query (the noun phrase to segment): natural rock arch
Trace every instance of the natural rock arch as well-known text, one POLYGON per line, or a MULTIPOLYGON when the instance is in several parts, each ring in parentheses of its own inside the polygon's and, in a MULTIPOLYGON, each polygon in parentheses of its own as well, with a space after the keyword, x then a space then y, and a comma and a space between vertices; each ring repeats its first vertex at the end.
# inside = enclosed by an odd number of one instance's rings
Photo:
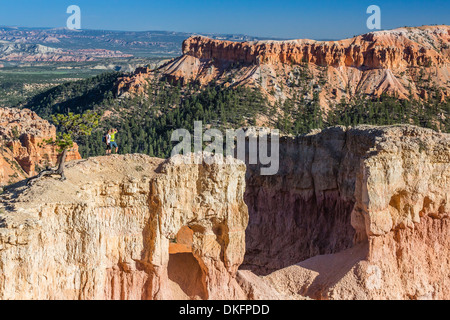
POLYGON ((190 228, 184 225, 177 234, 176 238, 171 240, 169 247, 169 260, 167 269, 171 292, 173 297, 177 299, 200 299, 204 300, 208 299, 208 294, 206 286, 206 273, 204 269, 205 268, 200 258, 196 257, 193 252, 193 243, 194 231, 190 228))

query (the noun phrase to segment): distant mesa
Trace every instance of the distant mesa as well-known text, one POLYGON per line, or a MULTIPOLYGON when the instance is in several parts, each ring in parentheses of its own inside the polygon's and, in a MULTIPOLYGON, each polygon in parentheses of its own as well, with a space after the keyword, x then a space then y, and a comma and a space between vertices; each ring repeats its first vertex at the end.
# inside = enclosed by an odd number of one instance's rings
MULTIPOLYGON (((67 50, 59 49, 37 44, 29 44, 17 42, 0 42, 0 60, 6 61, 25 62, 73 62, 94 61, 100 58, 122 58, 133 57, 129 54, 124 54, 119 51, 114 51, 102 49, 89 49, 67 50)), ((58 43, 57 39, 50 41, 47 37, 45 42, 49 42, 58 43)))
MULTIPOLYGON (((184 84, 193 81, 205 85, 213 82, 227 86, 243 85, 258 88, 272 100, 283 100, 291 97, 298 92, 299 83, 304 80, 301 74, 310 73, 310 79, 306 79, 310 88, 306 98, 312 99, 314 93, 318 91, 321 106, 326 109, 339 102, 357 95, 377 97, 387 94, 403 99, 426 99, 425 95, 421 93, 424 85, 435 86, 443 100, 450 96, 450 26, 443 25, 399 29, 373 32, 348 39, 337 41, 296 40, 282 41, 257 41, 237 42, 217 40, 201 36, 193 36, 184 41, 182 48, 183 55, 171 61, 157 70, 159 74, 173 82, 184 84)), ((139 69, 134 76, 121 79, 117 86, 117 95, 144 93, 145 79, 149 79, 155 74, 151 71, 144 73, 139 69)))

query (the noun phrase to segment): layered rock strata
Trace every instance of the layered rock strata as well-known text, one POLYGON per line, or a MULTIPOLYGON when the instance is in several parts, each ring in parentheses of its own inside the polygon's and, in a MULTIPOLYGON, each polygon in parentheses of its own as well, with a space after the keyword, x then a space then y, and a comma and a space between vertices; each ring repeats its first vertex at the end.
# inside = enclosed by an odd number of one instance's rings
POLYGON ((3 207, 0 216, 0 299, 241 299, 246 297, 234 278, 245 254, 245 230, 248 220, 247 208, 243 200, 245 165, 236 161, 233 165, 215 166, 184 165, 173 159, 167 162, 138 155, 97 158, 69 163, 67 170, 67 181, 63 182, 50 179, 39 181, 31 188, 24 187, 13 190, 2 198, 3 207))
MULTIPOLYGON (((258 88, 272 101, 302 96, 307 100, 318 94, 321 106, 326 109, 343 100, 348 100, 358 96, 378 97, 385 93, 397 96, 402 99, 429 99, 431 95, 445 101, 450 95, 450 26, 443 25, 416 27, 374 32, 338 41, 322 41, 308 40, 237 42, 216 40, 200 36, 192 36, 183 43, 183 55, 158 69, 157 73, 174 82, 184 84, 194 81, 206 85, 212 82, 229 86, 243 85, 258 88)), ((145 79, 150 79, 156 75, 154 71, 137 70, 134 76, 121 79, 118 83, 118 94, 130 93, 141 94, 146 83, 145 79)))
POLYGON ((316 299, 448 299, 450 290, 450 222, 450 136, 414 126, 371 127, 361 126, 356 128, 335 127, 296 138, 282 137, 280 145, 280 171, 275 176, 260 176, 260 165, 245 165, 237 160, 229 165, 186 165, 180 157, 165 161, 140 155, 114 156, 71 162, 67 169, 67 182, 44 178, 30 188, 18 185, 1 196, 0 221, 0 299, 301 299, 305 297, 316 299))
MULTIPOLYGON (((27 177, 35 175, 39 170, 47 167, 56 165, 58 156, 58 152, 57 147, 45 143, 45 140, 56 139, 56 128, 47 121, 42 119, 35 113, 27 109, 20 109, 0 108, 0 186, 10 184, 21 180, 27 177)), ((76 143, 68 154, 67 161, 81 159, 78 149, 78 145, 76 143)))
POLYGON ((331 128, 319 133, 293 139, 284 137, 280 144, 280 173, 270 177, 259 176, 259 166, 248 166, 245 200, 249 209, 250 222, 246 234, 247 251, 243 268, 255 272, 274 285, 280 293, 288 295, 300 294, 318 299, 449 299, 450 285, 449 244, 450 226, 450 135, 411 126, 377 127, 362 126, 354 129, 331 128))

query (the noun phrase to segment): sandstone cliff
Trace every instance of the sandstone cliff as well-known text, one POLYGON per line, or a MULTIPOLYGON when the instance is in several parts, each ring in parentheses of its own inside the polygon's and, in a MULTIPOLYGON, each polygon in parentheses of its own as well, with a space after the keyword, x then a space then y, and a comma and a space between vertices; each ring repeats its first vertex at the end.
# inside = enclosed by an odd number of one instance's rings
MULTIPOLYGON (((414 98, 425 98, 423 92, 444 99, 450 95, 450 74, 449 70, 450 54, 450 26, 427 26, 415 28, 403 28, 387 31, 379 31, 339 41, 325 41, 303 40, 280 41, 237 42, 215 40, 199 36, 190 37, 183 44, 183 55, 157 70, 165 77, 173 81, 184 83, 196 81, 204 85, 212 81, 229 86, 246 85, 261 89, 270 99, 283 100, 300 93, 307 99, 312 99, 315 92, 319 92, 320 104, 326 108, 344 99, 350 99, 355 96, 379 96, 386 93, 405 99, 414 98), (437 87, 438 92, 432 92, 431 87, 437 87)), ((118 83, 118 94, 130 93, 139 94, 144 90, 135 90, 146 85, 144 80, 153 77, 155 72, 138 70, 134 76, 122 79, 118 83)))
POLYGON ((243 260, 245 249, 245 230, 248 219, 247 208, 243 200, 245 167, 243 163, 226 166, 190 166, 177 163, 175 158, 168 162, 139 155, 96 158, 69 163, 66 171, 67 181, 43 180, 31 188, 15 189, 2 198, 6 211, 0 214, 0 299, 241 299, 245 296, 235 279, 236 272, 243 260))
POLYGON ((450 135, 411 126, 383 127, 370 127, 363 126, 354 129, 334 128, 296 139, 286 138, 281 141, 280 171, 277 176, 261 177, 257 166, 249 166, 245 199, 249 209, 249 226, 246 232, 247 251, 243 268, 255 272, 285 295, 303 295, 318 299, 448 299, 450 290, 450 237, 450 135))
MULTIPOLYGON (((36 174, 38 170, 46 167, 56 165, 58 154, 56 147, 44 143, 44 140, 48 140, 56 137, 56 129, 55 127, 39 117, 33 112, 27 109, 18 109, 0 108, 0 186, 16 182, 28 177, 36 174)), ((74 148, 69 152, 67 160, 70 161, 82 158, 78 152, 78 146, 75 144, 74 148)))
MULTIPOLYGON (((0 41, 0 59, 3 61, 37 62, 75 62, 94 61, 106 58, 126 58, 133 57, 133 55, 123 53, 117 50, 95 49, 76 49, 68 50, 58 49, 41 45, 42 44, 35 44, 0 41)), ((23 42, 28 40, 22 39, 23 42)))
POLYGON ((274 176, 259 176, 259 165, 245 165, 237 161, 230 165, 185 165, 177 158, 166 161, 139 155, 115 156, 70 162, 67 169, 67 181, 43 180, 29 188, 18 186, 2 196, 0 219, 0 299, 7 299, 300 299, 306 296, 315 299, 449 299, 450 285, 450 222, 450 135, 411 126, 377 127, 362 126, 355 128, 336 127, 296 138, 282 137, 280 147, 280 172, 274 176))

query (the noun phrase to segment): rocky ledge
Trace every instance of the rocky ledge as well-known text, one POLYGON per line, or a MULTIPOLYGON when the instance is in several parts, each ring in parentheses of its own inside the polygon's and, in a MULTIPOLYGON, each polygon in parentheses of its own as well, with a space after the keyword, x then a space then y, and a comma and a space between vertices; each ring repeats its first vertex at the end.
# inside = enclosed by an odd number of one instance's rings
POLYGON ((67 169, 67 181, 41 180, 31 187, 17 185, 1 197, 0 220, 0 299, 301 299, 305 297, 316 299, 449 299, 450 242, 450 135, 411 126, 377 127, 362 126, 355 128, 336 127, 296 138, 282 137, 280 148, 281 171, 275 176, 261 177, 257 167, 236 161, 229 165, 185 165, 176 158, 165 161, 140 155, 102 157, 70 162, 67 169))

